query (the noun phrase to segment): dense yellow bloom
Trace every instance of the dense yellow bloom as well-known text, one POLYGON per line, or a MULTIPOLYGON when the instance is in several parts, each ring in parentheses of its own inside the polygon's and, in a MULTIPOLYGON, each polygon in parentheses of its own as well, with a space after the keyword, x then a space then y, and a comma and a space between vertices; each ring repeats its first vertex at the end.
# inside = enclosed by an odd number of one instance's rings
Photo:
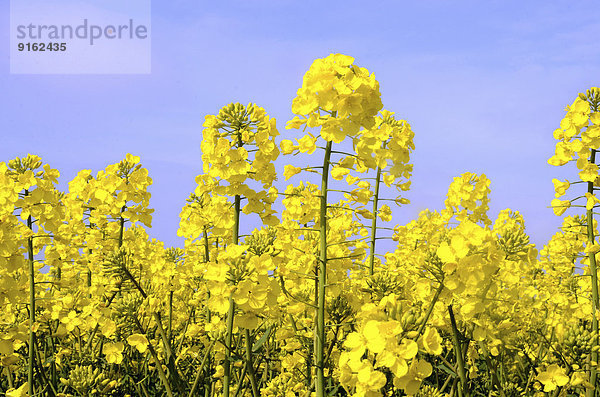
POLYGON ((299 173, 300 171, 301 173, 301 168, 290 165, 286 165, 284 168, 284 176, 286 180, 299 173))
POLYGON ((286 140, 281 141, 280 145, 282 153, 282 154, 286 155, 291 154, 296 150, 298 149, 298 146, 295 146, 291 140, 286 140))
POLYGON ((586 209, 589 210, 593 209, 596 204, 596 203, 600 203, 600 199, 588 192, 585 193, 586 201, 586 209))
POLYGON ((116 364, 120 364, 124 358, 122 353, 125 345, 121 342, 117 342, 115 343, 108 343, 103 346, 102 352, 105 354, 107 362, 116 364))
POLYGON ((349 174, 350 170, 347 168, 336 165, 331 169, 330 174, 333 179, 337 180, 341 180, 346 176, 349 174))
POLYGON ((302 153, 312 154, 316 149, 316 138, 309 135, 305 135, 307 136, 304 136, 298 140, 299 151, 302 153))
POLYGON ((554 390, 558 387, 561 387, 565 385, 569 382, 569 377, 565 375, 565 370, 557 365, 553 364, 548 366, 546 370, 542 372, 535 378, 544 385, 544 391, 549 392, 554 390))
POLYGON ((398 387, 404 390, 408 395, 412 395, 416 394, 420 387, 422 381, 430 375, 431 375, 433 367, 425 360, 414 359, 411 364, 407 374, 403 376, 394 379, 394 386, 398 387))
POLYGON ((548 164, 556 166, 561 166, 567 163, 572 160, 573 152, 568 144, 562 141, 557 143, 555 150, 555 154, 548 160, 548 164))
POLYGON ((292 103, 292 112, 306 117, 306 119, 295 118, 292 122, 288 122, 287 128, 297 128, 307 122, 309 127, 321 127, 321 135, 326 141, 342 142, 346 136, 354 136, 361 127, 371 127, 374 122, 373 118, 382 107, 379 89, 379 84, 373 75, 367 69, 359 67, 353 64, 354 58, 340 54, 332 54, 325 58, 315 60, 303 78, 303 83, 292 103))
POLYGON ((558 198, 563 196, 566 192, 569 189, 570 185, 569 181, 566 181, 562 182, 555 178, 553 178, 552 181, 554 185, 555 193, 555 197, 558 198))
POLYGON ((211 179, 213 183, 199 184, 194 194, 199 197, 206 194, 227 195, 232 196, 239 195, 245 197, 248 202, 243 209, 244 213, 258 213, 265 224, 270 225, 276 224, 277 220, 271 207, 276 197, 276 190, 272 185, 276 177, 274 163, 280 152, 274 140, 279 134, 275 120, 269 117, 264 109, 251 103, 246 106, 237 103, 222 107, 218 115, 207 115, 204 122, 203 139, 201 145, 204 174, 211 179), (263 190, 257 191, 248 184, 249 181, 261 182, 263 190))
POLYGON ((571 205, 571 201, 569 200, 564 200, 554 199, 551 201, 551 205, 553 208, 554 213, 559 216, 563 214, 571 205))
POLYGON ((132 346, 134 346, 140 353, 144 353, 148 348, 149 343, 148 340, 145 335, 141 334, 132 334, 127 338, 127 342, 132 346))
POLYGON ((29 395, 27 391, 29 383, 27 382, 26 382, 19 387, 20 388, 14 389, 15 388, 9 389, 6 393, 6 397, 24 397, 29 395))
POLYGON ((428 327, 424 333, 421 340, 423 347, 428 353, 438 355, 442 354, 443 351, 442 346, 443 341, 437 330, 438 329, 428 327))
MULTIPOLYGON (((466 173, 453 180, 442 212, 422 211, 416 219, 394 228, 394 249, 374 259, 372 275, 365 265, 370 239, 369 224, 393 219, 389 205, 372 208, 375 184, 358 174, 378 172, 381 183, 402 193, 410 188, 413 135, 409 123, 380 108, 378 84, 371 73, 353 64, 354 59, 338 54, 314 62, 292 107, 302 115, 288 122, 288 128, 321 128, 320 133, 281 141, 282 153, 315 153, 318 138, 338 142, 350 136, 356 154, 331 153, 330 176, 351 186, 340 201, 328 203, 324 214, 320 213, 322 194, 318 186, 304 181, 285 187, 280 223, 272 207, 278 195, 273 162, 278 156, 275 122, 258 106, 233 104, 204 120, 203 173, 196 178, 196 187, 181 212, 178 235, 185 238, 184 249, 169 249, 147 234, 153 216, 149 206, 151 178, 137 156, 130 155, 98 172, 80 170, 64 194, 55 187, 60 173, 31 155, 0 164, 0 321, 0 362, 16 387, 5 391, 8 396, 28 395, 24 368, 30 331, 42 342, 37 352, 44 366, 75 379, 80 363, 96 359, 99 369, 73 389, 83 395, 91 394, 130 393, 127 383, 109 377, 121 373, 147 373, 162 382, 156 371, 164 370, 167 384, 177 375, 201 373, 205 388, 209 384, 220 395, 226 379, 225 357, 230 354, 230 393, 243 392, 251 368, 264 396, 309 395, 315 364, 311 350, 315 340, 316 277, 321 270, 319 230, 323 217, 327 220, 325 318, 327 391, 357 396, 440 395, 433 386, 441 372, 439 354, 457 370, 448 307, 452 305, 460 338, 470 340, 464 364, 471 385, 484 385, 489 375, 480 372, 489 360, 501 367, 505 394, 536 395, 561 388, 569 395, 590 387, 588 363, 594 339, 589 320, 600 316, 592 311, 591 257, 600 260, 598 238, 588 240, 587 216, 565 217, 561 228, 539 253, 525 232, 525 220, 518 211, 502 210, 493 223, 488 217, 489 180, 483 175, 466 173), (240 196, 242 214, 259 214, 267 228, 239 235, 234 245, 231 228, 238 224, 232 198, 240 196), (30 282, 34 280, 35 322, 29 324, 27 303, 30 282), (157 362, 146 358, 147 350, 156 350, 157 362), (537 369, 536 383, 527 381, 537 369), (46 274, 39 271, 44 264, 51 268, 46 274), (228 335, 232 345, 223 347, 228 335)), ((600 114, 589 95, 574 101, 554 135, 559 141, 551 163, 558 165, 575 159, 582 181, 598 184, 598 167, 589 160, 590 149, 600 147, 600 114)), ((572 201, 559 199, 576 183, 554 179, 554 212, 561 216, 572 201)), ((582 193, 578 199, 591 211, 600 201, 593 193, 582 193)), ((300 171, 299 167, 285 166, 286 179, 300 171)), ((598 223, 594 219, 589 229, 598 237, 598 223)))
POLYGON ((447 198, 445 202, 448 215, 455 215, 457 220, 461 221, 467 219, 476 222, 480 221, 487 225, 492 224, 487 215, 489 199, 488 198, 490 181, 484 174, 478 175, 467 172, 454 179, 449 188, 447 198))

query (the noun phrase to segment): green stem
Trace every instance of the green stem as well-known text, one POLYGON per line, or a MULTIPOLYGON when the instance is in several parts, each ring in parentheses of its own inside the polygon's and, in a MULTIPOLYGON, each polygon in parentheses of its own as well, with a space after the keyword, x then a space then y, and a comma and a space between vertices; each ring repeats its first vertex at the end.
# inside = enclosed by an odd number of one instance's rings
MULTIPOLYGON (((123 216, 120 216, 119 220, 120 224, 119 232, 118 245, 119 248, 122 247, 123 243, 124 230, 124 226, 125 220, 123 216)), ((121 214, 125 211, 127 207, 125 206, 124 205, 121 209, 121 214)))
POLYGON ((36 363, 38 371, 37 371, 40 376, 41 376, 43 381, 46 385, 45 389, 50 387, 50 391, 48 392, 48 396, 51 397, 55 397, 58 393, 56 389, 52 383, 50 381, 46 375, 42 362, 39 349, 36 349, 36 356, 37 360, 36 363))
MULTIPOLYGON (((457 385, 459 380, 458 378, 454 378, 449 395, 450 397, 454 397, 455 391, 457 389, 457 385)), ((459 394, 461 393, 456 393, 459 394)))
POLYGON ((244 369, 243 367, 239 380, 238 378, 238 385, 235 395, 234 393, 234 397, 238 397, 243 388, 244 392, 246 388, 247 387, 241 387, 244 386, 244 378, 246 374, 246 368, 244 365, 244 369))
POLYGON ((379 193, 381 174, 381 168, 378 166, 377 171, 373 204, 373 215, 371 231, 370 253, 369 262, 369 271, 370 275, 374 275, 374 267, 375 249, 376 237, 377 215, 378 207, 379 193))
POLYGON ((205 253, 204 256, 205 256, 204 261, 207 262, 209 261, 209 252, 210 254, 209 246, 209 242, 208 237, 207 228, 205 225, 203 232, 203 237, 204 249, 205 253))
POLYGON ((239 242, 239 231, 240 209, 241 197, 240 195, 236 195, 234 201, 234 218, 233 239, 233 244, 238 244, 239 242))
POLYGON ((459 375, 461 386, 458 390, 461 395, 461 390, 465 396, 469 395, 465 368, 459 335, 459 331, 457 327, 452 307, 452 305, 448 305, 448 310, 451 322, 453 332, 452 337, 455 353, 457 364, 457 370, 459 375))
MULTIPOLYGON (((207 228, 205 225, 203 232, 204 246, 205 254, 205 259, 206 264, 210 258, 209 242, 207 228)), ((207 377, 204 391, 205 397, 210 397, 211 388, 212 384, 210 380, 210 375, 207 377)), ((212 317, 210 309, 206 306, 206 317, 207 323, 211 322, 212 317)), ((211 356, 209 353, 208 358, 207 373, 211 374, 210 373, 210 369, 212 360, 211 361, 211 356)), ((207 298, 210 299, 210 291, 207 291, 207 298)))
MULTIPOLYGON (((152 314, 157 324, 157 328, 163 344, 166 355, 167 365, 170 371, 169 374, 174 384, 181 385, 179 374, 175 365, 175 358, 172 350, 170 337, 164 330, 161 317, 160 312, 154 311, 152 314)), ((132 282, 144 299, 147 299, 147 294, 131 273, 125 266, 122 269, 127 278, 132 281, 132 282)))
MULTIPOLYGON (((595 334, 592 345, 591 360, 597 363, 598 361, 598 352, 596 347, 599 343, 598 336, 598 330, 599 328, 597 316, 597 311, 599 307, 598 281, 597 268, 595 253, 589 253, 588 256, 590 264, 592 299, 592 308, 593 312, 592 319, 592 327, 595 334)), ((593 209, 589 209, 587 212, 587 245, 589 246, 593 245, 595 240, 593 224, 593 209)), ((596 366, 591 366, 590 383, 594 386, 596 386, 597 373, 596 366)), ((595 158, 596 150, 592 149, 589 160, 590 163, 595 164, 595 158)), ((593 195, 594 193, 594 182, 588 182, 588 192, 593 195)), ((594 396, 594 389, 586 391, 588 397, 594 396)))
POLYGON ((144 384, 142 383, 141 382, 140 387, 141 389, 144 394, 145 397, 149 397, 148 391, 147 390, 144 384))
POLYGON ((504 392, 500 379, 498 377, 496 370, 496 366, 492 365, 492 363, 489 352, 486 346, 484 341, 480 341, 478 344, 481 349, 489 370, 492 376, 492 383, 496 385, 498 391, 501 397, 505 397, 506 395, 504 392))
POLYGON ((252 394, 253 397, 259 397, 259 394, 257 382, 255 376, 253 365, 251 336, 249 330, 245 328, 245 343, 246 357, 245 355, 246 363, 246 371, 249 377, 251 386, 252 394))
MULTIPOLYGON (((100 326, 99 322, 94 328, 89 337, 84 349, 83 353, 86 354, 89 349, 90 349, 95 335, 100 326)), ((123 243, 124 225, 125 219, 121 216, 119 220, 119 226, 120 224, 119 231, 118 244, 118 248, 121 248, 123 243)), ((117 292, 114 292, 107 302, 106 307, 107 309, 117 295, 117 292)), ((125 212, 126 206, 121 207, 121 213, 125 212)))
MULTIPOLYGON (((227 326, 225 340, 226 353, 224 361, 223 397, 229 397, 230 393, 231 377, 231 360, 232 338, 234 318, 235 308, 235 303, 232 296, 230 294, 229 301, 229 308, 227 316, 227 326)), ((241 199, 240 195, 236 195, 234 201, 234 216, 233 239, 233 244, 238 244, 239 240, 239 229, 240 207, 240 203, 241 199)))
MULTIPOLYGON (((155 350, 151 342, 148 345, 148 349, 154 361, 159 377, 165 388, 168 397, 174 397, 168 380, 163 370, 162 365, 159 360, 155 350)), ((145 334, 148 333, 144 331, 136 315, 134 315, 133 318, 135 322, 137 327, 141 333, 145 334)), ((150 342, 151 340, 151 335, 147 335, 150 342)))
POLYGON ((9 367, 7 366, 3 368, 6 373, 6 375, 8 380, 8 384, 9 388, 14 388, 13 378, 12 373, 9 367))
POLYGON ((315 351, 316 381, 316 397, 325 397, 324 356, 324 351, 326 342, 325 321, 325 295, 326 281, 327 259, 327 195, 329 170, 332 142, 328 141, 326 146, 323 164, 321 187, 320 226, 320 251, 318 281, 317 304, 317 315, 314 353, 315 351))
POLYGON ((202 372, 203 374, 203 369, 210 355, 210 353, 216 341, 216 339, 214 339, 206 350, 204 354, 203 358, 197 372, 196 377, 193 384, 191 389, 188 395, 188 397, 193 397, 196 388, 197 388, 202 372))
MULTIPOLYGON (((33 246, 33 239, 30 235, 27 242, 29 270, 29 279, 30 295, 29 304, 30 308, 29 315, 29 344, 28 348, 29 352, 28 363, 28 391, 30 396, 35 396, 34 383, 34 370, 35 348, 35 337, 33 329, 35 321, 35 312, 36 308, 35 303, 35 272, 33 246)), ((30 230, 33 231, 33 223, 31 215, 29 215, 27 221, 27 225, 30 230)), ((29 191, 25 190, 25 195, 27 195, 29 191)))
POLYGON ((422 334, 429 318, 440 295, 444 287, 444 286, 441 282, 430 304, 427 312, 425 317, 418 330, 417 337, 416 336, 417 340, 422 334))
POLYGON ((173 312, 173 298, 174 292, 170 290, 169 299, 169 311, 168 328, 167 333, 169 342, 171 343, 172 339, 172 332, 173 312))
POLYGON ((175 364, 175 356, 172 350, 170 341, 168 337, 163 328, 160 313, 153 312, 153 316, 157 324, 157 329, 162 340, 164 348, 166 355, 166 364, 169 370, 169 376, 173 384, 180 388, 182 387, 181 383, 181 379, 178 371, 175 364))
MULTIPOLYGON (((97 323, 90 335, 83 351, 84 356, 85 355, 91 347, 94 337, 98 330, 101 324, 97 323)), ((105 307, 107 307, 108 308, 116 296, 118 292, 113 292, 112 296, 109 298, 107 302, 105 307)))

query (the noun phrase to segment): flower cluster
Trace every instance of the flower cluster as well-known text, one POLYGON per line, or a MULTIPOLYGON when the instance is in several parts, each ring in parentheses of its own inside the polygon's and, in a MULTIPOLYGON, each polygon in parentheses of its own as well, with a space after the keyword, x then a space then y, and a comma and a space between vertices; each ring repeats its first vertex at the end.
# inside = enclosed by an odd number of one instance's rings
POLYGON ((296 117, 287 124, 287 128, 298 128, 305 125, 311 128, 316 127, 321 127, 321 135, 325 140, 340 143, 348 136, 352 137, 358 133, 361 127, 369 128, 374 125, 374 117, 382 107, 379 89, 379 84, 374 75, 364 68, 359 67, 353 64, 354 58, 340 54, 332 54, 325 58, 315 60, 303 78, 303 83, 292 103, 292 112, 302 117, 296 117))
MULTIPOLYGON (((321 128, 296 140, 286 139, 276 146, 277 124, 258 105, 229 104, 216 115, 206 117, 201 148, 204 169, 181 212, 178 235, 184 238, 183 248, 169 248, 151 236, 150 175, 132 154, 98 172, 82 169, 63 192, 57 188, 59 173, 33 154, 0 164, 0 335, 0 392, 12 397, 50 393, 57 396, 210 395, 270 396, 345 395, 354 397, 480 395, 583 395, 600 386, 597 377, 600 307, 596 261, 600 260, 596 215, 598 170, 596 163, 599 90, 595 87, 575 100, 554 136, 560 140, 550 164, 566 164, 576 153, 581 182, 553 180, 556 201, 577 183, 586 183, 585 213, 565 217, 561 228, 539 252, 530 241, 521 212, 503 209, 493 221, 488 215, 490 183, 486 176, 467 172, 453 179, 441 211, 422 210, 416 219, 393 229, 394 248, 379 256, 375 244, 384 230, 376 222, 392 220, 392 207, 383 203, 387 187, 404 193, 410 186, 413 134, 409 123, 382 109, 378 83, 369 71, 355 65, 352 57, 336 54, 314 61, 291 108, 298 116, 287 127, 321 128), (320 138, 325 141, 324 154, 317 166, 285 166, 286 179, 303 169, 321 172, 321 187, 304 180, 283 188, 280 215, 273 206, 278 196, 274 163, 280 153, 314 155, 320 138), (262 226, 243 234, 252 213, 260 215, 262 226), (349 190, 331 188, 344 179, 349 190)), ((562 214, 572 200, 553 202, 555 213, 562 214)), ((407 198, 386 199, 407 205, 407 198)))

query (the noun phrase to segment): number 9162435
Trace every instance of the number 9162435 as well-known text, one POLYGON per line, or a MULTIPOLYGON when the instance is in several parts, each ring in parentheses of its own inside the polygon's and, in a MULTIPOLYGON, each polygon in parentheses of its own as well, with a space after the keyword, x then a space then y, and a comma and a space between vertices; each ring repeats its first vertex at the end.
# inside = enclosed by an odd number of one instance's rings
POLYGON ((37 52, 44 51, 66 51, 67 47, 66 48, 66 43, 18 43, 18 51, 39 51, 37 52))

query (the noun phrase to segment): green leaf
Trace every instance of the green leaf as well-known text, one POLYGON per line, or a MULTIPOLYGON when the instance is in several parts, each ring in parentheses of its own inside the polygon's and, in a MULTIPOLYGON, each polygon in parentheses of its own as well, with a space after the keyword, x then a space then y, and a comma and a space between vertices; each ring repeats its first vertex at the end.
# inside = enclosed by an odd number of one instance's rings
POLYGON ((439 364, 435 366, 437 367, 436 368, 440 369, 447 373, 451 376, 456 377, 457 375, 455 371, 448 367, 444 364, 439 364))
POLYGON ((269 327, 265 332, 261 338, 255 342, 254 346, 252 348, 252 352, 257 352, 267 340, 271 332, 271 328, 269 327))

